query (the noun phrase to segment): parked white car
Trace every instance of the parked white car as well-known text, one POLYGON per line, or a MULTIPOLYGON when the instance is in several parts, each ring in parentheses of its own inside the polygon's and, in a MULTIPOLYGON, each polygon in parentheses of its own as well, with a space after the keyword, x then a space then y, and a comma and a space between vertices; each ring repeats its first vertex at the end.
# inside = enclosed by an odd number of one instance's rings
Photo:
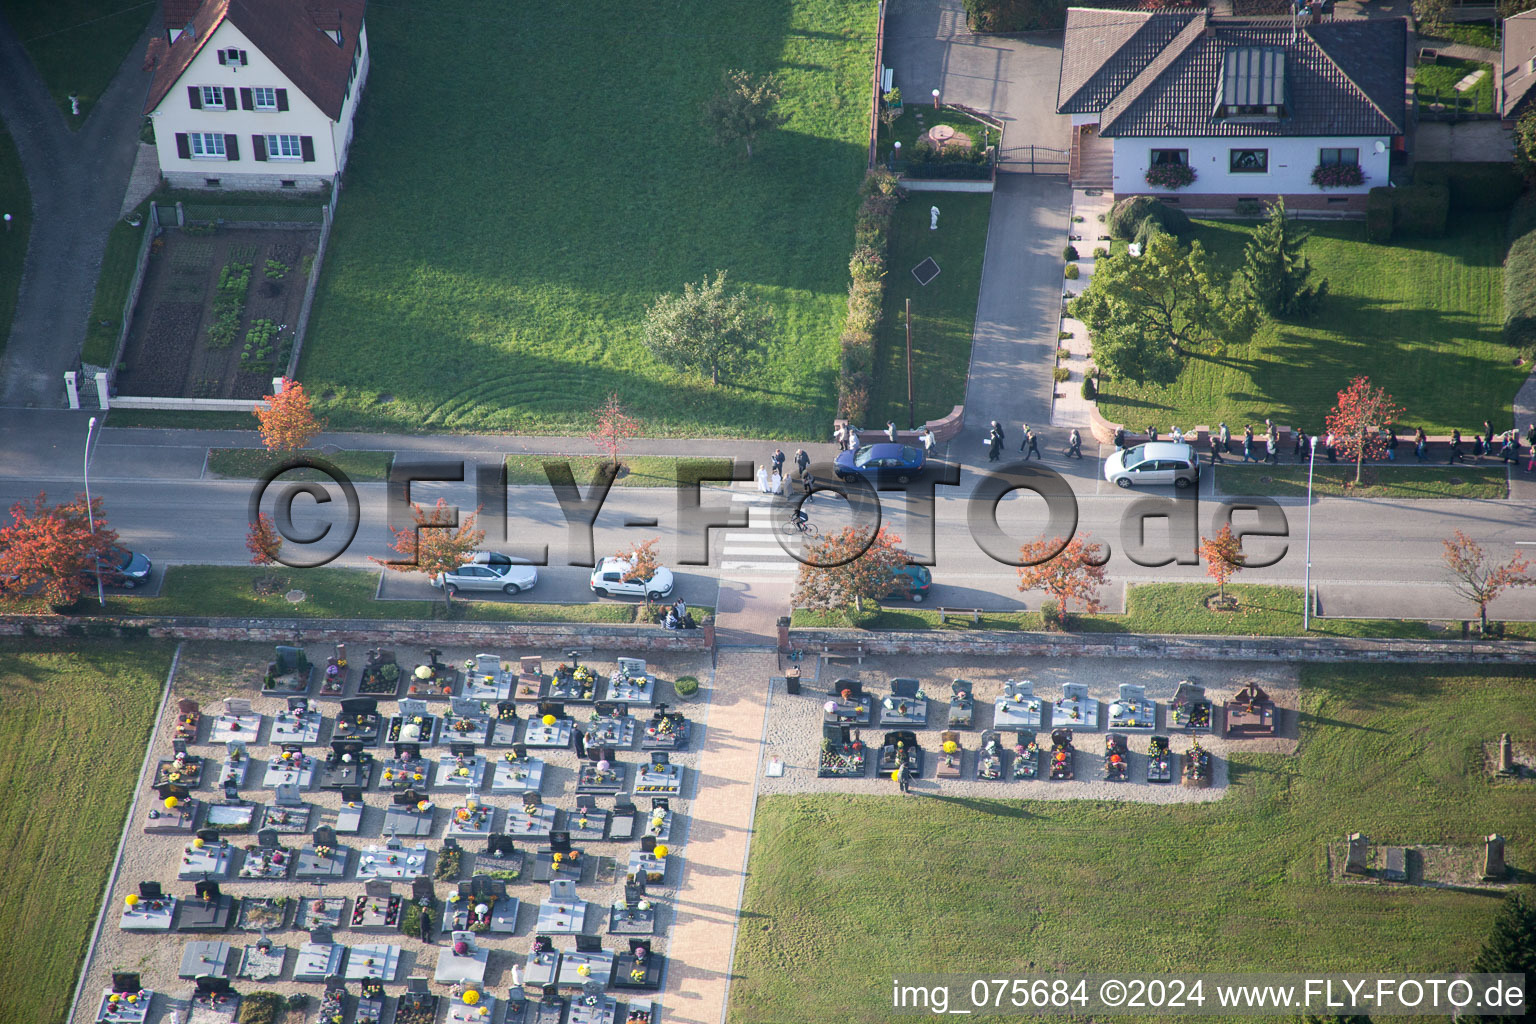
POLYGON ((432 586, 439 589, 446 585, 450 594, 456 594, 461 591, 499 591, 511 596, 534 587, 538 581, 538 574, 535 567, 506 555, 492 552, 478 552, 472 555, 469 562, 445 574, 440 574, 431 581, 432 586))
POLYGON ((650 579, 627 581, 623 578, 630 570, 633 564, 630 560, 617 557, 606 557, 593 570, 590 579, 590 588, 599 597, 614 596, 648 597, 656 599, 668 596, 674 588, 674 577, 670 570, 660 566, 650 579))
POLYGON ((1114 452, 1105 462, 1104 470, 1105 479, 1123 488, 1139 485, 1173 485, 1181 489, 1199 482, 1199 466, 1197 454, 1192 446, 1185 443, 1163 442, 1150 442, 1114 452))

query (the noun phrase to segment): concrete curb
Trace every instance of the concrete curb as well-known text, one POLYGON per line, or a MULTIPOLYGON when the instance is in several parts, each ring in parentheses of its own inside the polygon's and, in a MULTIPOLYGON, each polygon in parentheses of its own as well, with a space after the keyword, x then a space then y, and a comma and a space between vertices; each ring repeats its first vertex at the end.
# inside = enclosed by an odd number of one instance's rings
POLYGON ((95 953, 101 937, 109 900, 120 874, 128 832, 136 818, 139 804, 155 747, 153 737, 163 720, 172 684, 178 668, 182 645, 178 643, 163 689, 162 695, 146 741, 144 758, 135 784, 134 795, 119 838, 111 872, 105 886, 92 935, 77 981, 65 1022, 73 1021, 84 986, 94 964, 95 953))

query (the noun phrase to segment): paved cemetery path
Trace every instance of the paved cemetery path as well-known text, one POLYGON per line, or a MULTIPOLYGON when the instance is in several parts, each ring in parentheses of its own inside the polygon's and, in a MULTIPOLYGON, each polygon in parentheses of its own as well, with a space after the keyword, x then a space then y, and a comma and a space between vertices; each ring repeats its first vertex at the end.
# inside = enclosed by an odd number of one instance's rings
POLYGON ((788 612, 792 577, 722 584, 716 621, 717 663, 704 732, 682 876, 675 898, 676 916, 670 940, 666 987, 661 1000, 666 1020, 681 1024, 724 1024, 753 818, 769 678, 780 673, 776 644, 775 618, 788 612))
POLYGON ((13 137, 31 191, 33 223, 9 341, 0 368, 0 406, 57 407, 66 404, 62 374, 77 365, 109 232, 117 219, 137 149, 142 106, 151 76, 140 68, 155 19, 132 48, 111 83, 77 131, 72 132, 9 24, 0 16, 0 116, 13 137))

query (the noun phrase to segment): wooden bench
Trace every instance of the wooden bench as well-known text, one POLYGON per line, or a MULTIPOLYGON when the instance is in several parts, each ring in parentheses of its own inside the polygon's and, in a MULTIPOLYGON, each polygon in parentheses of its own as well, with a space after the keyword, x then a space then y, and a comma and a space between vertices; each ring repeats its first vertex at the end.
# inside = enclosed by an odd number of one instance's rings
POLYGON ((947 620, 947 616, 955 616, 960 617, 967 616, 971 618, 972 624, 979 625, 984 611, 978 608, 957 608, 938 605, 935 609, 939 616, 939 623, 944 625, 947 620))
POLYGON ((866 651, 863 643, 857 643, 850 646, 836 647, 829 645, 824 645, 820 653, 823 659, 830 661, 853 661, 861 664, 866 655, 866 651))

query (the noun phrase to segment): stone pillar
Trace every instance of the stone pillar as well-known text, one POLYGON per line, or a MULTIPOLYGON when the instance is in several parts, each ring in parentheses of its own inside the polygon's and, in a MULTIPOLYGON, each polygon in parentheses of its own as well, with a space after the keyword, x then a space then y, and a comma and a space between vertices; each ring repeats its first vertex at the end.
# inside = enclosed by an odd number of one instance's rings
POLYGON ((284 378, 279 376, 271 378, 272 386, 272 393, 274 396, 282 394, 283 389, 283 382, 284 378))
POLYGON ((1359 832, 1351 834, 1348 838, 1349 846, 1347 863, 1345 869, 1347 873, 1366 874, 1368 869, 1369 841, 1365 835, 1359 832))
POLYGON ((68 404, 71 410, 79 410, 80 404, 76 371, 67 371, 64 375, 68 404))
POLYGON ((107 372, 99 372, 95 374, 99 408, 107 411, 110 407, 110 390, 107 372))
POLYGON ((185 228, 185 216, 183 204, 180 200, 175 203, 176 213, 176 221, 179 228, 185 228))
POLYGON ((777 639, 778 649, 781 653, 790 651, 789 640, 790 617, 786 616, 782 616, 777 618, 777 639))
POLYGON ((1506 869, 1504 856, 1505 840, 1501 835, 1494 833, 1487 836, 1485 842, 1485 860, 1483 874, 1484 880, 1500 880, 1506 877, 1506 869))
POLYGON ((1512 743, 1510 734, 1504 733, 1499 740, 1498 771, 1502 774, 1513 774, 1514 770, 1512 743))

